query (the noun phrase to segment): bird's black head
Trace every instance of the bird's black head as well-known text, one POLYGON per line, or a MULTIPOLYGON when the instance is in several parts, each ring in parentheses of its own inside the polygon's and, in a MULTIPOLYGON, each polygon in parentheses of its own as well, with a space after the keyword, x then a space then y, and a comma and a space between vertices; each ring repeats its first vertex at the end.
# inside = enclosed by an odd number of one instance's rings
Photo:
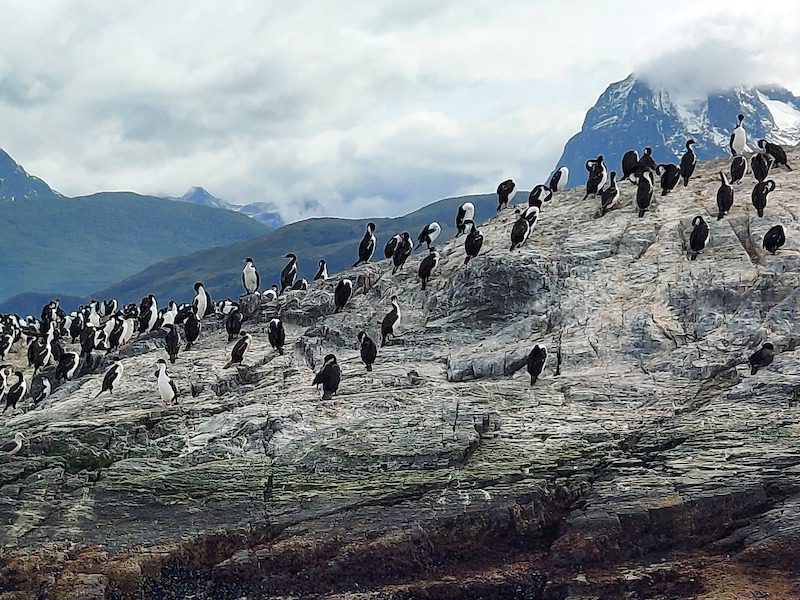
POLYGON ((690 149, 690 146, 696 144, 696 141, 692 139, 688 139, 690 140, 687 140, 686 145, 687 150, 690 149))
POLYGON ((699 224, 704 222, 704 220, 702 216, 698 215, 696 216, 695 216, 692 222, 693 227, 694 226, 699 225, 699 224))
POLYGON ((362 331, 357 334, 357 338, 360 343, 363 343, 364 339, 368 336, 367 335, 365 331, 362 331))
POLYGON ((199 281, 195 283, 193 287, 196 292, 199 291, 200 288, 203 287, 203 283, 199 281))
POLYGON ((774 347, 772 343, 767 342, 762 345, 763 350, 764 349, 769 350, 774 350, 774 347))
POLYGON ((252 258, 250 257, 248 257, 244 259, 245 264, 246 263, 252 263, 254 262, 252 258))
POLYGON ((745 116, 742 114, 738 114, 737 118, 740 123, 745 119, 745 116))
POLYGON ((614 179, 616 176, 616 171, 611 171, 610 174, 610 178, 614 179))
POLYGON ((320 259, 318 264, 319 264, 320 267, 322 267, 326 265, 326 261, 324 259, 320 259))
POLYGON ((402 232, 401 236, 404 241, 406 241, 410 240, 410 233, 406 231, 402 232))
POLYGON ((652 153, 652 148, 650 147, 645 147, 644 150, 644 154, 647 155, 651 155, 652 153))
POLYGON ((295 254, 293 253, 289 253, 285 255, 284 258, 293 259, 297 260, 295 259, 297 258, 295 254))
POLYGON ((331 363, 336 364, 337 360, 335 355, 331 354, 329 354, 325 356, 324 361, 325 364, 331 363))
POLYGON ((604 159, 603 155, 598 155, 596 160, 597 162, 602 164, 604 160, 604 159))
POLYGON ((166 362, 165 359, 159 359, 157 362, 157 366, 162 365, 162 364, 166 366, 166 362))
POLYGON ((374 233, 376 229, 376 225, 372 222, 371 222, 367 224, 367 229, 370 233, 374 233))

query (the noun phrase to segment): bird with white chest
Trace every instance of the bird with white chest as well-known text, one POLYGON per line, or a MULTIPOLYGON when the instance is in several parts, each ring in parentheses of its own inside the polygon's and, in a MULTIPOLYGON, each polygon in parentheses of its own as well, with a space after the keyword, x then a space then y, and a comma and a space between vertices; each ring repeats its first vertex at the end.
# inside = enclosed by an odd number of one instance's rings
POLYGON ((157 371, 155 375, 157 378, 157 386, 161 399, 167 407, 176 403, 179 396, 179 393, 173 380, 167 372, 167 365, 165 359, 159 359, 157 363, 157 371))
POLYGON ((253 259, 250 257, 244 258, 245 265, 242 272, 242 283, 246 293, 249 294, 253 294, 258 291, 260 284, 260 279, 259 274, 254 265, 253 259))

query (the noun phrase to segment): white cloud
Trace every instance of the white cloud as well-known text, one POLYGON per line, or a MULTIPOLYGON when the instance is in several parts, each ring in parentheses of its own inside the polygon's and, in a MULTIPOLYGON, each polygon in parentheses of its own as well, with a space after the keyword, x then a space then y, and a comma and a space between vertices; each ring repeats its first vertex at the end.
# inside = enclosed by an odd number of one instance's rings
POLYGON ((579 128, 585 112, 607 85, 640 66, 649 76, 689 87, 765 76, 790 86, 797 84, 797 17, 790 3, 676 2, 655 20, 643 14, 640 2, 622 1, 591 4, 576 1, 440 2, 401 0, 367 3, 313 1, 293 4, 252 0, 221 4, 210 1, 123 0, 111 3, 53 0, 46 2, 0 1, 4 52, 0 58, 0 144, 33 172, 64 193, 75 195, 106 189, 131 189, 144 193, 177 195, 199 184, 231 202, 274 201, 289 220, 317 213, 355 216, 404 213, 445 195, 494 190, 498 181, 511 176, 524 188, 545 179, 567 138, 579 128), (691 61, 683 60, 683 48, 695 46, 691 61))

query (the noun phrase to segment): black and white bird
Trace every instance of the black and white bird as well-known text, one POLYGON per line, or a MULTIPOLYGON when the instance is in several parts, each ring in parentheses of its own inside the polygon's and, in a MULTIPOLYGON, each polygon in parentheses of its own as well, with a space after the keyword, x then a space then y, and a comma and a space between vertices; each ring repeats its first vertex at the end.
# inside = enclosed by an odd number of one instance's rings
POLYGON ((3 413, 9 408, 15 409, 19 401, 26 397, 27 391, 27 385, 22 371, 16 371, 15 374, 17 378, 17 382, 11 385, 7 391, 5 399, 6 401, 3 413))
MULTIPOLYGON (((158 310, 156 298, 153 294, 150 294, 142 299, 139 308, 139 326, 138 328, 140 335, 152 331, 158 316, 158 310)), ((99 319, 97 325, 92 324, 97 328, 99 325, 99 319)), ((91 323, 91 318, 89 320, 91 323)))
POLYGON ((239 307, 228 314, 225 320, 226 333, 228 334, 228 342, 231 342, 237 338, 240 334, 242 325, 244 321, 244 317, 239 307))
POLYGON ((243 363, 245 355, 249 348, 252 340, 251 334, 242 332, 239 339, 231 350, 231 357, 228 363, 222 369, 227 369, 235 365, 239 365, 243 363))
POLYGON ((304 291, 308 290, 308 281, 304 278, 300 278, 295 281, 291 289, 295 291, 304 291))
POLYGON ((692 145, 696 144, 695 140, 689 138, 685 145, 686 151, 681 159, 680 166, 680 174, 683 180, 683 186, 687 188, 689 180, 694 172, 696 166, 697 160, 696 156, 691 147, 692 145))
POLYGON ((761 348, 751 355, 748 360, 751 371, 751 375, 756 375, 759 369, 769 366, 774 361, 774 345, 768 342, 763 344, 761 348))
POLYGON ((441 226, 436 222, 432 222, 421 230, 418 236, 418 242, 417 249, 424 244, 426 244, 428 249, 430 249, 438 238, 441 233, 441 226))
POLYGON ((392 296, 391 300, 392 308, 383 318, 381 324, 381 347, 385 346, 390 335, 392 338, 396 337, 394 331, 401 319, 401 312, 397 296, 392 296))
POLYGON ((544 202, 548 202, 552 199, 553 193, 551 189, 541 184, 537 184, 531 191, 529 195, 528 202, 528 206, 536 206, 541 208, 544 202))
POLYGON ((465 240, 465 255, 466 253, 464 264, 466 264, 473 258, 477 257, 483 245, 484 238, 473 221, 469 221, 468 225, 470 229, 465 240))
POLYGON ((710 231, 708 225, 701 215, 697 215, 692 221, 693 228, 690 235, 689 242, 690 255, 689 256, 690 260, 695 260, 700 252, 705 249, 710 239, 710 231))
POLYGON ((660 177, 660 183, 662 191, 660 196, 665 196, 675 188, 679 182, 681 177, 681 171, 678 165, 669 163, 665 164, 658 164, 656 172, 660 177))
POLYGON ((653 176, 653 171, 647 170, 640 174, 638 180, 636 198, 639 218, 642 218, 649 207, 651 203, 654 189, 653 176))
POLYGON ((167 333, 165 337, 165 348, 171 364, 174 364, 178 355, 181 341, 180 336, 176 327, 173 323, 168 325, 166 325, 167 333))
POLYGON ((33 406, 35 407, 39 405, 43 402, 49 397, 52 392, 52 385, 50 379, 46 377, 41 377, 41 386, 38 392, 35 396, 32 396, 33 406))
POLYGON ((467 227, 467 223, 474 221, 475 211, 474 203, 466 202, 459 207, 456 216, 456 226, 457 232, 456 237, 466 233, 467 227))
MULTIPOLYGON (((512 228, 511 235, 511 245, 510 250, 514 250, 521 247, 527 240, 531 232, 531 227, 530 223, 523 213, 521 211, 512 228)), ((531 208, 538 208, 536 207, 528 207, 531 208)))
POLYGON ((286 338, 285 330, 282 321, 278 318, 272 318, 268 325, 268 340, 272 348, 278 351, 280 355, 284 354, 283 348, 285 344, 286 338))
POLYGON ((747 142, 746 130, 744 129, 743 122, 745 118, 743 114, 739 114, 737 117, 737 123, 734 128, 730 137, 729 146, 732 156, 742 155, 746 149, 746 140, 747 142))
POLYGON ((411 241, 411 235, 407 232, 402 232, 400 240, 393 254, 392 259, 394 267, 392 273, 395 274, 404 264, 413 251, 413 245, 411 241))
POLYGON ((775 180, 758 181, 753 189, 751 196, 752 204, 756 209, 759 217, 763 217, 768 199, 768 194, 774 191, 776 187, 775 180))
POLYGON ((396 234, 390 238, 385 246, 384 251, 385 258, 392 258, 398 246, 402 240, 401 234, 396 234))
POLYGON ((602 191, 608 179, 608 172, 602 154, 595 159, 586 161, 585 165, 588 175, 586 186, 586 192, 583 200, 585 200, 591 195, 593 196, 602 191))
POLYGON ((730 169, 731 176, 730 183, 731 184, 739 183, 748 171, 748 161, 745 155, 733 157, 731 162, 730 169))
POLYGON ((372 371, 372 367, 376 360, 377 354, 378 353, 377 346, 374 341, 370 338, 366 332, 362 331, 357 335, 360 346, 360 354, 362 361, 366 366, 366 371, 372 371))
POLYGON ((244 258, 245 265, 242 272, 242 283, 246 293, 249 294, 253 294, 258 291, 260 284, 260 277, 258 272, 253 263, 253 259, 250 257, 244 258))
POLYGON ((788 165, 786 152, 780 145, 769 142, 766 139, 762 139, 757 142, 759 153, 764 153, 770 156, 775 166, 784 166, 788 171, 793 169, 788 165))
POLYGON ((119 383, 124 371, 123 363, 119 361, 115 361, 106 371, 103 378, 101 389, 94 398, 99 397, 104 392, 109 392, 109 394, 113 394, 115 388, 119 383))
POLYGON ((345 278, 339 281, 334 291, 334 298, 335 312, 339 312, 347 303, 351 297, 353 292, 353 282, 349 279, 345 278))
POLYGON ((530 382, 531 388, 535 383, 543 371, 546 365, 548 355, 547 348, 543 345, 536 344, 529 354, 527 360, 527 371, 530 376, 530 382))
POLYGON ((618 200, 620 195, 616 181, 616 172, 611 170, 609 181, 609 186, 601 193, 601 202, 600 215, 603 216, 608 213, 618 200))
POLYGON ((202 320, 207 317, 214 314, 215 310, 215 306, 208 291, 207 291, 202 282, 199 281, 194 284, 195 295, 192 302, 198 319, 202 320))
POLYGON ((4 361, 5 360, 13 345, 14 341, 14 337, 9 334, 0 334, 0 360, 4 361))
POLYGON ((330 400, 334 394, 338 391, 341 379, 341 370, 334 354, 327 354, 324 359, 324 363, 322 368, 316 375, 311 385, 322 385, 323 391, 322 400, 330 400))
POLYGON ((553 192, 559 192, 565 190, 568 184, 569 170, 567 166, 562 166, 551 177, 548 187, 553 192))
POLYGON ((165 359, 159 359, 156 364, 158 371, 154 374, 157 378, 157 386, 162 402, 167 406, 171 406, 178 401, 179 393, 174 381, 167 373, 167 365, 165 359))
POLYGON ((262 301, 267 302, 273 302, 277 300, 279 293, 278 286, 274 284, 270 288, 261 293, 262 301))
POLYGON ((80 360, 79 355, 74 352, 67 352, 62 355, 56 368, 54 379, 57 385, 64 380, 69 381, 73 378, 79 366, 80 360))
POLYGON ((533 229, 537 222, 540 214, 540 209, 536 206, 530 206, 521 211, 522 215, 528 222, 531 228, 531 234, 533 231, 533 229))
POLYGON ((421 286, 422 290, 426 290, 429 281, 432 275, 433 270, 437 267, 440 259, 440 256, 434 247, 429 247, 429 254, 421 260, 418 270, 418 276, 421 282, 421 286))
POLYGON ((621 162, 621 169, 622 175, 621 180, 629 180, 636 172, 639 165, 639 156, 637 151, 632 149, 624 153, 621 162))
POLYGON ((734 202, 734 191, 728 182, 724 171, 720 171, 720 186, 716 195, 718 210, 717 220, 721 220, 724 216, 730 212, 734 202))
POLYGON ((765 153, 756 153, 751 159, 751 167, 754 178, 759 182, 765 181, 769 175, 772 166, 773 160, 771 156, 765 153))
POLYGON ((509 179, 500 183, 497 188, 498 202, 497 212, 498 212, 507 207, 509 203, 513 198, 516 193, 516 185, 513 180, 509 179))
POLYGON ((15 433, 13 441, 6 442, 0 445, 0 454, 9 457, 13 457, 21 451, 24 441, 24 435, 20 432, 15 433))
POLYGON ((321 259, 318 263, 318 270, 313 279, 315 281, 319 280, 326 281, 329 277, 327 269, 327 264, 325 260, 321 259))
POLYGON ((763 246, 766 251, 773 255, 785 244, 786 240, 785 230, 782 225, 778 224, 768 230, 763 239, 763 246))
POLYGON ((358 260, 352 265, 355 267, 363 263, 368 263, 371 259, 375 251, 376 245, 376 240, 375 233, 376 227, 374 223, 370 222, 367 225, 364 237, 362 239, 359 245, 358 252, 358 260))
POLYGON ((292 253, 288 253, 284 258, 288 258, 290 260, 282 270, 280 276, 281 287, 280 291, 281 295, 286 289, 291 289, 294 284, 297 274, 297 259, 296 255, 292 253))
POLYGON ((637 173, 643 173, 646 171, 651 171, 655 173, 657 168, 657 164, 654 159, 652 155, 653 151, 651 147, 644 147, 642 156, 639 161, 637 168, 637 173))
POLYGON ((186 343, 184 351, 189 351, 199 338, 201 332, 202 324, 199 318, 195 314, 194 310, 191 310, 183 322, 184 336, 186 343))

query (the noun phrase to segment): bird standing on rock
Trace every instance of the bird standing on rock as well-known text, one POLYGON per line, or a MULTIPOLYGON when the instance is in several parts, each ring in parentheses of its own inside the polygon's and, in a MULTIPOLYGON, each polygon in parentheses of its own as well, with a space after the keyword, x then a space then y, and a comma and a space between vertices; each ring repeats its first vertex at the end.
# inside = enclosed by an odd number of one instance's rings
POLYGON ((761 348, 750 356, 748 361, 751 369, 751 375, 756 375, 759 369, 769 366, 774 360, 774 345, 768 342, 763 344, 761 348))
POLYGON ((717 194, 718 215, 716 219, 721 220, 724 216, 730 212, 734 202, 734 189, 729 185, 724 171, 720 171, 720 178, 721 182, 717 194))
POLYGON ((102 393, 107 391, 111 394, 113 394, 115 388, 121 379, 124 369, 122 362, 116 360, 106 371, 102 383, 101 389, 95 397, 95 398, 99 397, 102 393))
POLYGON ((739 183, 748 171, 748 161, 746 156, 736 156, 731 160, 730 171, 731 175, 730 184, 739 183))
POLYGON ((696 144, 695 140, 689 138, 685 145, 686 151, 681 159, 680 166, 680 174, 683 180, 684 187, 688 187, 688 182, 694 171, 696 166, 697 160, 696 156, 691 147, 692 145, 696 144))
POLYGON ((227 369, 235 365, 240 365, 243 363, 245 355, 249 348, 252 340, 251 334, 244 332, 242 332, 239 339, 234 346, 231 352, 231 356, 230 360, 222 369, 227 369))
POLYGON ((467 264, 471 259, 476 257, 479 253, 483 244, 483 236, 473 221, 469 221, 468 225, 470 228, 469 232, 465 241, 465 252, 466 254, 464 264, 467 264))
POLYGON ((756 209, 759 217, 763 217, 768 198, 768 194, 774 191, 776 187, 775 180, 758 181, 752 190, 751 198, 752 204, 756 209))
POLYGON ((389 336, 393 338, 395 337, 394 329, 400 321, 401 314, 397 296, 392 296, 391 300, 392 308, 384 317, 381 323, 381 337, 382 335, 381 347, 385 346, 389 336))
POLYGON ((768 154, 772 159, 772 161, 775 166, 783 166, 790 171, 793 169, 788 165, 786 152, 780 145, 769 142, 764 139, 762 139, 757 142, 758 148, 758 152, 768 154))
POLYGON ((600 215, 603 216, 608 213, 617 201, 620 195, 616 182, 616 172, 611 170, 610 177, 610 182, 608 188, 603 191, 601 195, 601 204, 600 215))
POLYGON ((207 317, 214 314, 215 310, 215 306, 208 291, 205 288, 202 282, 199 281, 194 284, 195 296, 192 303, 194 307, 198 319, 202 320, 207 317))
POLYGON ((362 360, 366 366, 366 371, 372 371, 372 367, 375 362, 377 355, 377 346, 374 341, 370 338, 366 332, 362 331, 357 335, 360 346, 360 355, 362 360))
POLYGON ((260 284, 260 277, 258 272, 254 266, 252 258, 248 257, 244 259, 245 265, 242 272, 242 281, 246 294, 253 294, 258 291, 260 284))
POLYGON ((334 300, 335 312, 338 312, 345 307, 352 295, 353 289, 353 285, 350 279, 345 278, 339 281, 334 291, 334 300))
POLYGON ((759 182, 765 181, 769 175, 772 166, 773 160, 770 155, 763 153, 757 153, 752 158, 750 164, 754 178, 759 182))
POLYGON ((374 234, 377 226, 371 222, 367 224, 365 235, 359 245, 358 252, 358 260, 352 265, 355 267, 363 263, 368 263, 371 259, 374 253, 376 245, 376 238, 374 234))
POLYGON ((441 226, 435 221, 425 227, 418 236, 418 242, 417 249, 424 244, 426 244, 428 249, 430 249, 441 233, 441 226))
POLYGON ((562 166, 551 177, 548 187, 553 193, 565 190, 568 184, 569 170, 567 166, 562 166))
POLYGON ((317 373, 313 381, 312 385, 322 385, 323 391, 322 400, 330 400, 334 394, 338 391, 341 379, 341 370, 337 362, 336 356, 332 354, 325 355, 323 366, 319 373, 317 373))
POLYGON ((636 199, 638 210, 638 214, 639 218, 644 217, 645 212, 649 207, 652 201, 654 185, 653 180, 653 176, 651 171, 646 171, 639 176, 637 187, 636 199))
POLYGON ((413 251, 413 246, 409 232, 403 232, 397 246, 393 252, 392 259, 394 267, 393 268, 392 274, 395 274, 404 264, 413 251))
POLYGON ((297 271, 297 259, 296 255, 292 253, 289 253, 284 256, 289 259, 289 263, 282 269, 280 276, 281 287, 280 291, 281 295, 285 290, 292 288, 295 282, 297 271))
POLYGON ((473 221, 475 213, 475 209, 474 204, 470 202, 466 202, 459 207, 456 216, 456 228, 457 230, 456 237, 466 233, 467 223, 473 221))
POLYGON ((422 290, 425 290, 429 281, 433 271, 438 265, 440 258, 439 254, 434 247, 430 247, 429 253, 420 263, 418 271, 418 275, 421 282, 422 290))
POLYGON ((327 270, 327 264, 325 260, 321 259, 318 264, 318 270, 313 279, 314 281, 321 280, 326 281, 329 277, 327 270))
POLYGON ((27 393, 27 385, 22 371, 16 371, 15 374, 17 378, 17 382, 10 386, 6 395, 6 403, 2 413, 5 413, 8 408, 15 409, 19 401, 25 397, 27 393))
POLYGON ((175 325, 173 324, 166 325, 167 333, 165 337, 165 348, 169 358, 170 363, 174 364, 178 356, 180 344, 180 336, 175 325))
POLYGON ((604 159, 603 155, 599 155, 596 159, 592 160, 586 161, 585 166, 589 174, 586 185, 586 192, 583 200, 586 200, 590 195, 594 196, 602 191, 606 183, 608 175, 607 169, 604 163, 604 159))
POLYGON ((511 245, 510 250, 512 251, 522 246, 528 238, 531 232, 531 225, 523 213, 519 213, 518 217, 512 228, 511 235, 511 245))
POLYGON ((659 164, 657 167, 656 174, 662 176, 660 180, 662 191, 661 195, 665 196, 677 186, 680 180, 681 176, 680 168, 676 165, 670 163, 668 164, 659 164))
POLYGON ((12 457, 19 453, 23 446, 24 436, 21 432, 15 433, 13 441, 5 442, 0 448, 0 454, 8 457, 12 457))
POLYGON ((497 212, 498 212, 507 207, 509 203, 513 198, 516 193, 516 184, 511 178, 500 183, 497 188, 498 202, 497 212))
POLYGON ((734 128, 730 137, 729 146, 732 156, 735 156, 744 154, 746 147, 746 131, 743 125, 743 122, 745 118, 743 114, 738 114, 737 119, 738 123, 734 128))
POLYGON ((696 260, 698 255, 707 245, 710 239, 710 231, 708 226, 702 216, 698 215, 692 221, 693 228, 689 238, 690 256, 690 260, 696 260))
POLYGON ((769 229, 765 235, 762 243, 765 250, 773 255, 786 243, 786 237, 784 228, 782 225, 778 224, 769 229))
POLYGON ((160 396, 166 406, 170 406, 176 402, 179 396, 179 393, 173 379, 168 375, 166 361, 163 359, 159 359, 157 363, 157 371, 155 375, 158 381, 157 385, 160 396))
POLYGON ((529 354, 527 360, 527 370, 530 376, 530 384, 532 388, 545 368, 548 354, 547 349, 544 345, 540 345, 536 344, 529 354))
POLYGON ((284 326, 282 322, 279 318, 274 318, 270 320, 268 327, 268 340, 272 348, 278 351, 280 355, 284 354, 283 348, 285 344, 285 340, 286 336, 284 326))
POLYGON ((240 309, 236 308, 228 314, 225 320, 225 325, 228 336, 228 342, 231 342, 237 338, 240 334, 242 325, 244 321, 244 317, 240 309))

